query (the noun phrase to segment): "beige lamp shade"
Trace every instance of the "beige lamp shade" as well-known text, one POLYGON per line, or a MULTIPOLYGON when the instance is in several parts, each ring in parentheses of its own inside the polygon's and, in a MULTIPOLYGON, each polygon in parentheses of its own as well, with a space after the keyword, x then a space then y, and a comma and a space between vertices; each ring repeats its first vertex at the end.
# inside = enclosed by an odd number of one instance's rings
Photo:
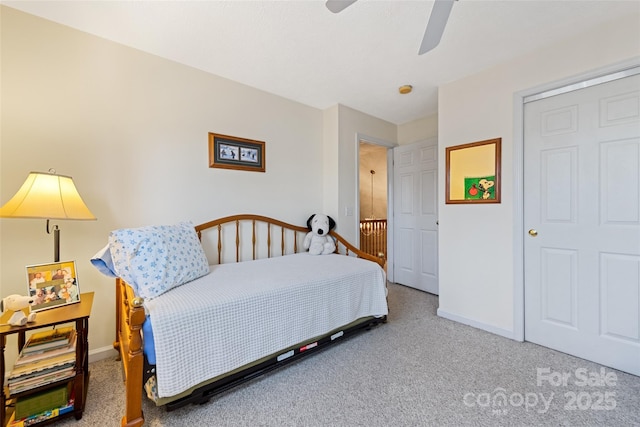
POLYGON ((71 219, 76 220, 95 220, 96 218, 87 207, 78 192, 71 177, 60 175, 53 173, 31 172, 20 189, 0 210, 0 217, 9 218, 71 219))

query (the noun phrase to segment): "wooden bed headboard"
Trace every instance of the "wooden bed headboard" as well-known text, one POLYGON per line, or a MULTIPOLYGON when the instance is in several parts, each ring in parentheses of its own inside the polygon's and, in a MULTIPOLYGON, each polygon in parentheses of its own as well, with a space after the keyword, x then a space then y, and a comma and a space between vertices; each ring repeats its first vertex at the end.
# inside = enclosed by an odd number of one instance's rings
MULTIPOLYGON (((305 227, 291 224, 264 216, 249 214, 241 214, 221 218, 196 226, 195 229, 211 264, 219 264, 252 260, 301 252, 305 252, 302 243, 309 230, 305 227)), ((375 262, 384 268, 384 260, 363 252, 351 244, 333 230, 329 233, 336 241, 336 252, 346 255, 355 256, 375 262)))

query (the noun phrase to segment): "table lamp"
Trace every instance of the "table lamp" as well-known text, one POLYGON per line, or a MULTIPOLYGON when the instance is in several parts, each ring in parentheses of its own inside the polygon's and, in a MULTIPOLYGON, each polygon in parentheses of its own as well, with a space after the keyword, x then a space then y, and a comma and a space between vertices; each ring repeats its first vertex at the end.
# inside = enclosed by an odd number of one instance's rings
MULTIPOLYGON (((71 177, 56 174, 55 170, 50 168, 49 172, 30 172, 22 187, 17 192, 0 210, 0 218, 38 218, 47 219, 46 228, 47 234, 51 234, 50 219, 97 220, 87 207, 79 194, 71 177)), ((60 231, 57 225, 53 225, 54 243, 54 262, 58 262, 60 258, 60 231)))

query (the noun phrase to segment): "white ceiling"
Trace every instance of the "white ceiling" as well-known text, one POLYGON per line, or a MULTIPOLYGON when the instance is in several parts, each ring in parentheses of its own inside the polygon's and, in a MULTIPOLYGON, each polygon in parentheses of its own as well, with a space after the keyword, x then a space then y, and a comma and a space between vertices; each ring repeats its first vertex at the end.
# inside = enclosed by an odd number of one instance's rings
POLYGON ((537 0, 459 0, 454 5, 440 45, 424 55, 417 54, 434 1, 359 0, 339 14, 330 13, 322 0, 271 1, 1 1, 5 5, 242 83, 322 110, 339 103, 399 125, 437 112, 437 87, 559 40, 577 35, 592 27, 627 15, 640 13, 640 1, 636 0, 537 0), (399 95, 398 86, 412 84, 415 90, 409 95, 399 95))

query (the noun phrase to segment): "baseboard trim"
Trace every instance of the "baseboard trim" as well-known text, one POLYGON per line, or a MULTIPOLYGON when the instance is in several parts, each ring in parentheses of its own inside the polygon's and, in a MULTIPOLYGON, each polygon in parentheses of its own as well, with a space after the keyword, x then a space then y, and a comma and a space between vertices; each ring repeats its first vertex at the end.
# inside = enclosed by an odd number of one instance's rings
POLYGON ((501 328, 482 322, 452 313, 438 308, 437 311, 437 316, 460 323, 498 335, 511 339, 517 340, 514 335, 515 332, 501 328))
POLYGON ((105 346, 89 351, 89 363, 96 362, 105 359, 115 357, 119 354, 112 346, 105 346))

